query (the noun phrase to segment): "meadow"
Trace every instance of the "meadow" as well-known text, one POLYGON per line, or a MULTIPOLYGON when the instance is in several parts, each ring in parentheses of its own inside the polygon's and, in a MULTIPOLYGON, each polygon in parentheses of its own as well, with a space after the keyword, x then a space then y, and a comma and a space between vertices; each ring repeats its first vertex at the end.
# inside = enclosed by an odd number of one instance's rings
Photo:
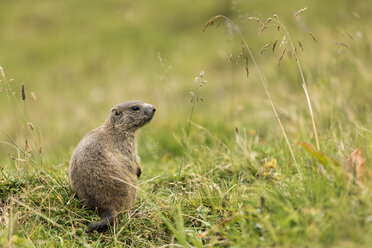
POLYGON ((0 247, 372 247, 372 241, 372 79, 372 35, 370 31, 372 5, 370 1, 303 0, 269 1, 208 0, 204 1, 44 1, 25 1, 1 1, 0 28, 0 247), (99 219, 93 211, 85 207, 74 194, 68 180, 68 166, 72 151, 86 133, 104 122, 112 106, 135 98, 158 107, 154 120, 137 132, 138 151, 143 169, 136 204, 133 209, 119 215, 116 225, 102 233, 84 233, 88 224, 99 219))

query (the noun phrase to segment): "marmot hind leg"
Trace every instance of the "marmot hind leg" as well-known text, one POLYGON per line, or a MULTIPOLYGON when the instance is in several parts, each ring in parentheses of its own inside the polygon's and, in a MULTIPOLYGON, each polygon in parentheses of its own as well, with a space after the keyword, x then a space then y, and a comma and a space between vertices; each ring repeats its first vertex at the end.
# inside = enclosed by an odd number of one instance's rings
POLYGON ((109 225, 112 226, 114 225, 115 216, 110 212, 105 214, 104 213, 101 217, 103 218, 101 220, 90 224, 89 225, 86 231, 88 233, 95 231, 102 231, 106 229, 109 225))

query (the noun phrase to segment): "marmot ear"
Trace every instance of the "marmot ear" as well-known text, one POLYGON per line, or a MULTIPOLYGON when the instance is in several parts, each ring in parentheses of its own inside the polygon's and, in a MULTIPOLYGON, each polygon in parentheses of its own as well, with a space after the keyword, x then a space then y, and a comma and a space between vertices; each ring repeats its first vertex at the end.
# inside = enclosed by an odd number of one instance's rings
POLYGON ((122 112, 116 108, 114 106, 114 109, 113 107, 111 111, 114 116, 118 116, 121 115, 122 112))

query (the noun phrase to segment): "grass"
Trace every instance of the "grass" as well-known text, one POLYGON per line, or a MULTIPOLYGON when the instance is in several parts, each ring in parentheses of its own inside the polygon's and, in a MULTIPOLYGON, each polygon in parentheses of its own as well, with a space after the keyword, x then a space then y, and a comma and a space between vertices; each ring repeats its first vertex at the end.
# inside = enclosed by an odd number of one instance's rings
POLYGON ((361 3, 350 4, 346 1, 310 2, 287 1, 285 5, 275 3, 234 1, 230 4, 212 1, 195 4, 165 2, 161 4, 146 2, 126 3, 111 0, 101 4, 86 1, 62 3, 3 3, 6 10, 0 16, 0 52, 2 69, 0 79, 0 247, 280 247, 369 247, 372 243, 371 126, 372 122, 370 84, 370 45, 372 38, 369 29, 371 5, 361 3), (137 202, 132 210, 120 215, 116 227, 102 233, 85 234, 86 225, 100 218, 76 198, 68 183, 68 165, 72 150, 85 133, 101 124, 113 104, 137 98, 158 106, 154 121, 138 132, 138 149, 142 160, 143 174, 140 181, 137 202), (260 70, 265 76, 264 84, 260 84, 260 75, 254 69, 252 57, 248 57, 248 79, 240 38, 231 34, 232 26, 221 24, 220 28, 212 28, 202 33, 205 21, 218 14, 225 15, 238 26, 260 70), (285 33, 270 25, 257 37, 262 25, 247 20, 247 16, 256 16, 266 21, 275 12, 287 29, 297 53, 281 44, 285 33), (359 181, 347 174, 345 164, 355 148, 359 148, 366 159, 366 170, 359 181), (206 87, 198 87, 192 77, 203 69, 208 80, 206 87), (260 55, 261 48, 277 40, 276 49, 268 48, 260 55), (292 14, 304 6, 309 8, 295 18, 292 14), (303 79, 307 85, 308 98, 304 94, 303 79), (21 84, 24 84, 25 100, 21 97, 21 84), (267 100, 265 85, 272 101, 267 100), (309 98, 313 109, 309 113, 309 98), (190 90, 194 93, 190 102, 190 90), (317 43, 309 33, 315 35, 317 43))

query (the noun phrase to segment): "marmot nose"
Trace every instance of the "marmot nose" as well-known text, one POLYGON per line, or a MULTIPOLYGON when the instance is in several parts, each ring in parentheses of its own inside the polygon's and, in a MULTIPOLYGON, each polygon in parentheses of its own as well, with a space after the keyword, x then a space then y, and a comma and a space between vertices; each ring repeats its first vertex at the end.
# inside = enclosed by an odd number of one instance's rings
POLYGON ((155 114, 156 108, 155 106, 148 104, 145 109, 145 113, 146 115, 150 115, 153 116, 155 114))

